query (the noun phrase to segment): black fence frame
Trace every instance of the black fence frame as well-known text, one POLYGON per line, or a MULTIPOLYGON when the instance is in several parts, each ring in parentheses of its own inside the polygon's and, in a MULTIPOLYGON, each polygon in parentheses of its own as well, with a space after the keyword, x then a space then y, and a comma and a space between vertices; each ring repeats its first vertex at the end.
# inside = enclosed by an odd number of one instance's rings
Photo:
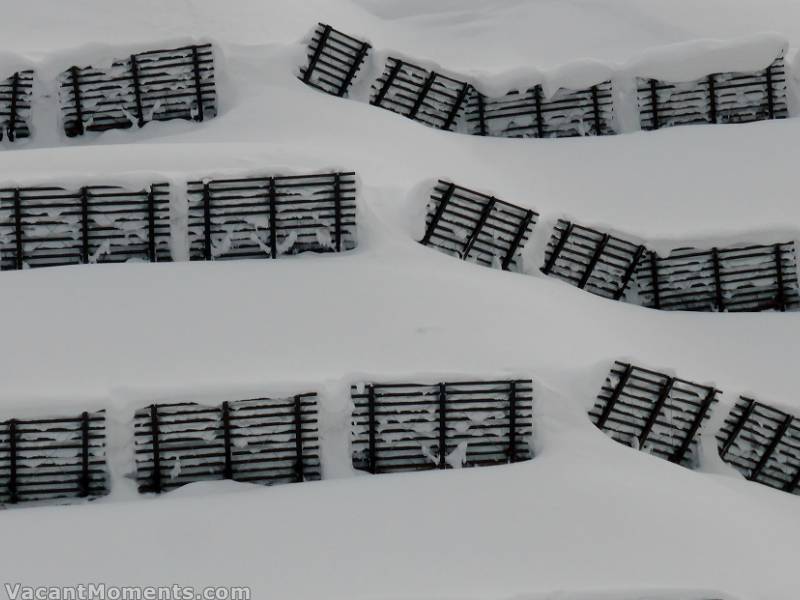
POLYGON ((308 65, 301 69, 300 79, 306 84, 326 93, 340 97, 345 96, 366 58, 371 48, 370 44, 342 32, 325 23, 318 23, 308 47, 308 65), (313 81, 314 76, 319 77, 320 83, 313 81))

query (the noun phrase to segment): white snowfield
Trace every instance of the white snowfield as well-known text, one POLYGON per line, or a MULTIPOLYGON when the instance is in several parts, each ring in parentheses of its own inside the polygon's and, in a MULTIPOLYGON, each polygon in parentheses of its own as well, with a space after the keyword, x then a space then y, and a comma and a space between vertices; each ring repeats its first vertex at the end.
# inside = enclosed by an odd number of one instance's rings
POLYGON ((791 76, 800 42, 800 4, 786 0, 304 0, 264 0, 108 3, 97 0, 41 1, 10 6, 0 26, 3 71, 34 64, 44 93, 54 93, 54 76, 79 58, 89 64, 191 38, 216 44, 220 115, 204 123, 171 122, 67 140, 59 128, 55 97, 37 99, 33 139, 19 148, 0 150, 0 184, 174 182, 219 175, 355 170, 359 178, 359 247, 345 254, 248 261, 80 266, 3 273, 0 279, 0 419, 105 408, 108 413, 112 496, 77 506, 22 508, 0 512, 0 581, 42 586, 102 582, 112 585, 250 585, 254 599, 543 600, 796 600, 800 510, 798 497, 746 481, 718 458, 713 434, 740 393, 795 412, 800 411, 796 380, 800 327, 799 313, 714 314, 661 312, 603 299, 539 274, 545 244, 559 216, 652 242, 659 246, 800 239, 796 177, 800 118, 741 125, 691 126, 597 138, 550 140, 493 139, 435 131, 385 110, 319 93, 295 79, 307 38, 318 20, 369 40, 381 53, 396 51, 453 72, 509 83, 524 72, 557 81, 591 65, 620 72, 644 63, 692 78, 712 64, 763 68, 785 43, 791 76), (350 383, 371 380, 432 380, 483 376, 533 376, 535 460, 508 466, 368 477, 349 466, 350 383), (267 488, 231 483, 194 484, 157 498, 135 492, 131 418, 135 409, 156 402, 222 400, 318 389, 324 481, 267 488), (695 472, 619 445, 591 425, 586 414, 615 358, 716 386, 724 392, 705 431, 701 469, 695 472), (520 275, 477 267, 421 246, 425 202, 437 178, 445 178, 541 213, 520 275), (724 58, 698 65, 716 47, 724 58))

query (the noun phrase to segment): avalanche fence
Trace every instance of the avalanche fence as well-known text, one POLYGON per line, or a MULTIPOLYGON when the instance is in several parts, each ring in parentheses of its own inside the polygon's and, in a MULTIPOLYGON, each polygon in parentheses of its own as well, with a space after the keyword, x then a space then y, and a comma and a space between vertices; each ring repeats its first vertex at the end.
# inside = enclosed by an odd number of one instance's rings
POLYGON ((22 70, 14 73, 8 78, 0 81, 0 141, 6 140, 10 142, 14 142, 31 136, 31 119, 34 70, 22 70))

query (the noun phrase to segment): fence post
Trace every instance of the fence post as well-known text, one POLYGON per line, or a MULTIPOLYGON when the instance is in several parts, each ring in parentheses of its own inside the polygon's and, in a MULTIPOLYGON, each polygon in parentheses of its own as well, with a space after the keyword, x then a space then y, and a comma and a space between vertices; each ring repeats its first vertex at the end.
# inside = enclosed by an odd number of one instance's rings
POLYGON ((711 123, 717 123, 717 107, 714 74, 708 75, 709 99, 710 103, 709 108, 709 115, 711 123))
POLYGON ((792 415, 787 414, 760 459, 747 479, 752 481, 756 481, 776 449, 781 440, 791 424, 793 419, 792 415))
POLYGON ((772 76, 772 64, 769 64, 765 70, 765 78, 767 97, 767 106, 769 119, 774 119, 774 98, 773 96, 774 92, 772 76))
POLYGON ((10 419, 7 423, 8 428, 9 446, 9 472, 8 487, 9 503, 16 504, 19 500, 17 486, 17 419, 10 419))
POLYGON ((138 119, 138 125, 141 129, 145 123, 144 118, 140 86, 138 64, 135 53, 130 55, 131 73, 134 90, 134 96, 138 119))
POLYGON ((447 117, 442 127, 443 130, 450 130, 451 125, 452 126, 465 99, 470 87, 469 83, 464 83, 462 88, 459 93, 452 108, 447 117))
POLYGON ((83 135, 85 132, 83 121, 83 112, 81 94, 79 79, 80 72, 77 66, 70 67, 70 72, 72 83, 72 88, 75 104, 76 120, 76 124, 73 128, 66 132, 69 137, 73 137, 76 135, 83 135))
POLYGON ((509 398, 509 447, 508 451, 509 461, 512 463, 517 462, 518 456, 516 446, 516 411, 517 407, 516 388, 516 381, 510 381, 509 398))
POLYGON ((639 450, 643 448, 660 412, 667 400, 675 382, 675 378, 671 377, 667 377, 662 390, 650 414, 649 414, 639 438, 638 443, 639 450))
POLYGON ((19 188, 14 188, 14 198, 13 196, 14 206, 15 234, 16 252, 16 267, 19 271, 24 268, 24 245, 22 225, 21 194, 19 188))
MULTIPOLYGON (((339 97, 343 97, 347 91, 355 76, 370 47, 366 42, 363 42, 357 53, 352 64, 339 89, 337 94, 339 97)), ((308 68, 305 74, 304 72, 304 81, 308 82, 306 75, 310 77, 308 68)))
POLYGON ((158 412, 158 405, 152 404, 150 408, 151 434, 153 453, 153 464, 152 481, 153 491, 160 494, 162 491, 162 484, 160 458, 160 426, 158 412))
POLYGON ((157 262, 156 242, 155 221, 155 185, 151 185, 147 193, 148 233, 148 253, 150 262, 157 262))
POLYGON ((718 250, 715 246, 712 250, 712 262, 715 285, 716 291, 715 300, 718 311, 722 312, 725 311, 725 307, 722 287, 721 278, 719 256, 718 250))
POLYGON ((373 474, 378 473, 377 466, 376 423, 376 397, 374 385, 370 384, 368 387, 368 423, 369 421, 368 432, 369 437, 368 444, 368 471, 373 474))
POLYGON ((717 391, 715 388, 711 388, 701 404, 689 430, 679 449, 670 457, 670 461, 677 464, 681 463, 690 447, 693 439, 702 425, 703 421, 713 402, 717 391))
POLYGON ((657 257, 655 251, 650 251, 650 267, 653 290, 653 308, 657 309, 661 309, 658 268, 657 257))
POLYGON ((270 246, 271 258, 274 259, 278 258, 277 232, 276 186, 274 177, 270 177, 268 187, 269 218, 270 230, 270 246))
POLYGON ((536 116, 537 138, 544 138, 544 121, 542 107, 542 86, 537 84, 534 88, 534 97, 536 116))
POLYGON ((776 295, 776 303, 781 312, 786 311, 786 304, 783 273, 782 258, 782 251, 781 244, 777 243, 774 250, 775 256, 777 286, 776 295))
POLYGON ((82 227, 81 261, 84 265, 89 263, 89 208, 88 204, 89 196, 89 191, 87 187, 81 187, 80 192, 82 227))
POLYGON ((296 481, 300 482, 304 481, 304 468, 303 445, 303 438, 302 401, 302 397, 298 395, 294 397, 294 414, 295 436, 295 447, 296 457, 294 470, 296 481))
POLYGON ((525 216, 522 220, 518 228, 514 239, 511 244, 507 253, 502 262, 502 269, 507 270, 513 260, 514 255, 522 242, 522 240, 533 218, 534 214, 533 210, 527 210, 525 216))
POLYGON ((660 129, 660 123, 658 109, 657 79, 650 79, 650 91, 652 110, 652 117, 653 129, 660 129))
POLYGON ((461 255, 462 255, 462 259, 466 260, 479 234, 490 214, 496 202, 496 198, 491 197, 481 212, 480 217, 463 248, 461 255))
POLYGON ((633 366, 630 364, 626 364, 624 372, 620 377, 617 384, 607 402, 596 424, 597 427, 601 429, 603 428, 614 406, 618 400, 620 395, 627 383, 633 371, 633 366))
POLYGON ((334 191, 335 223, 335 246, 336 252, 341 252, 342 229, 341 200, 341 174, 337 172, 334 175, 334 191))
POLYGON ((439 438, 438 443, 439 455, 438 469, 447 469, 446 458, 447 453, 446 438, 446 383, 439 383, 438 388, 438 430, 439 438))
POLYGON ((193 72, 195 89, 197 105, 198 105, 198 110, 194 120, 200 122, 204 121, 203 93, 202 93, 200 67, 198 49, 198 45, 193 45, 192 50, 193 72))
POLYGON ((610 238, 610 234, 604 234, 601 240, 591 258, 583 275, 582 276, 578 286, 581 289, 585 288, 592 273, 610 238))
POLYGON ((389 89, 398 75, 404 63, 401 60, 391 59, 396 61, 395 62, 382 86, 376 95, 371 101, 370 103, 375 106, 380 106, 389 89))
POLYGON ((211 235, 211 201, 210 186, 209 182, 204 182, 203 187, 204 232, 204 260, 212 260, 211 235))
POLYGON ((545 264, 542 268, 542 272, 546 274, 550 274, 564 246, 572 232, 574 225, 570 222, 566 222, 566 227, 561 231, 561 235, 555 247, 551 253, 545 264))
POLYGON ((598 93, 598 89, 596 85, 591 87, 593 109, 596 133, 597 136, 603 135, 598 93))
POLYGON ((645 251, 645 245, 640 245, 634 255, 631 263, 626 270, 621 281, 619 289, 615 292, 614 297, 615 300, 622 298, 645 251))
POLYGON ((742 413, 720 451, 720 457, 724 459, 734 441, 741 431, 754 410, 756 403, 751 399, 742 397, 741 399, 745 401, 746 405, 742 410, 742 413))
POLYGON ((17 115, 18 85, 19 87, 19 72, 17 71, 12 75, 11 94, 9 112, 9 124, 7 130, 8 138, 11 143, 15 140, 15 134, 17 115))
POLYGON ((81 474, 79 483, 80 493, 80 497, 87 497, 90 492, 90 456, 89 451, 90 447, 89 440, 89 413, 84 411, 81 416, 81 433, 82 449, 81 474))
POLYGON ((230 414, 229 401, 224 401, 221 406, 222 426, 224 449, 224 455, 223 478, 227 480, 233 479, 232 451, 231 434, 230 414))
POLYGON ((315 67, 321 55, 329 37, 332 29, 330 25, 324 25, 320 39, 316 48, 303 75, 303 82, 308 83, 315 67))
POLYGON ((427 228, 424 236, 420 243, 424 245, 428 244, 432 235, 436 228, 444 212, 447 205, 454 194, 455 187, 454 183, 450 183, 444 192, 431 221, 427 228))
POLYGON ((487 131, 485 113, 485 103, 484 96, 481 92, 476 90, 477 105, 478 111, 478 135, 483 136, 487 136, 487 131))
POLYGON ((413 119, 415 118, 419 111, 436 78, 436 72, 431 71, 422 86, 407 117, 413 119))

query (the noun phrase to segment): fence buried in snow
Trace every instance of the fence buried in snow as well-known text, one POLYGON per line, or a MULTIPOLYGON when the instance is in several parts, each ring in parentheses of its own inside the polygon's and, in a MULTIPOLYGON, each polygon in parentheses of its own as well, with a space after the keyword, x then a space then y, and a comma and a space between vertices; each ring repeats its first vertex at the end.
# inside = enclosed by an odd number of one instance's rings
POLYGON ((355 172, 308 175, 222 179, 188 182, 189 208, 189 236, 191 260, 208 260, 250 258, 271 258, 308 251, 319 252, 339 252, 355 248, 357 243, 356 228, 356 187, 355 172))
POLYGON ((268 485, 315 480, 321 478, 318 437, 318 407, 316 393, 304 393, 292 397, 273 399, 265 398, 224 402, 219 406, 208 406, 192 403, 156 404, 136 412, 134 421, 137 480, 140 492, 163 492, 194 482, 226 479, 268 485))
POLYGON ((92 263, 114 263, 132 260, 161 261, 170 260, 170 229, 169 184, 156 182, 147 189, 129 190, 121 187, 96 185, 73 189, 57 187, 29 187, 0 189, 0 268, 4 270, 92 263))
POLYGON ((387 109, 437 129, 452 130, 465 106, 467 97, 472 87, 467 83, 390 56, 382 74, 373 85, 372 105, 387 109))
POLYGON ((697 441, 699 432, 707 419, 719 393, 715 388, 698 384, 657 372, 617 361, 613 366, 589 415, 596 426, 605 432, 616 441, 688 467, 694 466, 697 461, 697 441))
POLYGON ((696 81, 674 83, 652 79, 637 78, 638 98, 641 129, 648 130, 678 125, 710 123, 740 123, 788 117, 786 78, 783 58, 779 57, 764 70, 752 72, 732 72, 709 75, 696 81))
POLYGON ((10 142, 14 142, 31 136, 31 109, 34 70, 24 70, 15 72, 12 76, 0 82, 0 141, 6 140, 10 142))
POLYGON ((493 465, 532 459, 532 403, 533 385, 531 380, 516 380, 445 382, 436 384, 400 383, 383 384, 373 383, 363 386, 352 386, 351 393, 354 405, 352 421, 352 461, 356 469, 379 473, 493 465))
POLYGON ((639 263, 636 275, 640 303, 644 306, 665 310, 752 312, 768 310, 795 310, 800 308, 800 293, 798 285, 795 242, 766 245, 752 245, 736 248, 713 248, 709 250, 682 248, 673 251, 665 259, 651 252, 639 263))
POLYGON ((217 116, 217 106, 213 50, 210 43, 170 49, 141 52, 113 62, 110 68, 80 67, 74 66, 59 75, 62 120, 66 135, 70 137, 113 129, 141 127, 148 122, 178 119, 200 121, 217 116))
POLYGON ((723 426, 717 436, 720 446, 720 456, 743 474, 747 479, 791 493, 800 493, 800 421, 792 415, 749 398, 741 397, 727 417, 723 426))
POLYGON ((300 78, 303 82, 322 91, 336 96, 343 97, 348 93, 349 88, 364 62, 371 47, 367 42, 355 38, 333 28, 328 24, 319 23, 313 34, 308 47, 308 65, 302 68, 300 78))
POLYGON ((33 502, 55 502, 63 499, 97 497, 108 493, 106 466, 106 425, 104 411, 94 413, 85 412, 78 416, 72 417, 33 419, 11 419, 0 425, 0 504, 10 504, 33 502))
POLYGON ((551 98, 545 98, 541 84, 523 91, 514 90, 501 97, 489 97, 477 91, 470 95, 465 118, 469 132, 476 135, 519 138, 569 137, 613 134, 613 99, 611 82, 607 81, 583 90, 559 89, 551 98))
POLYGON ((645 251, 644 246, 565 220, 559 220, 547 247, 545 262, 541 272, 566 281, 571 284, 597 295, 618 300, 622 298, 635 272, 636 267, 645 251))
POLYGON ((441 179, 434 188, 427 209, 425 234, 420 243, 471 262, 507 270, 519 268, 520 254, 531 235, 539 215, 535 212, 441 179))

